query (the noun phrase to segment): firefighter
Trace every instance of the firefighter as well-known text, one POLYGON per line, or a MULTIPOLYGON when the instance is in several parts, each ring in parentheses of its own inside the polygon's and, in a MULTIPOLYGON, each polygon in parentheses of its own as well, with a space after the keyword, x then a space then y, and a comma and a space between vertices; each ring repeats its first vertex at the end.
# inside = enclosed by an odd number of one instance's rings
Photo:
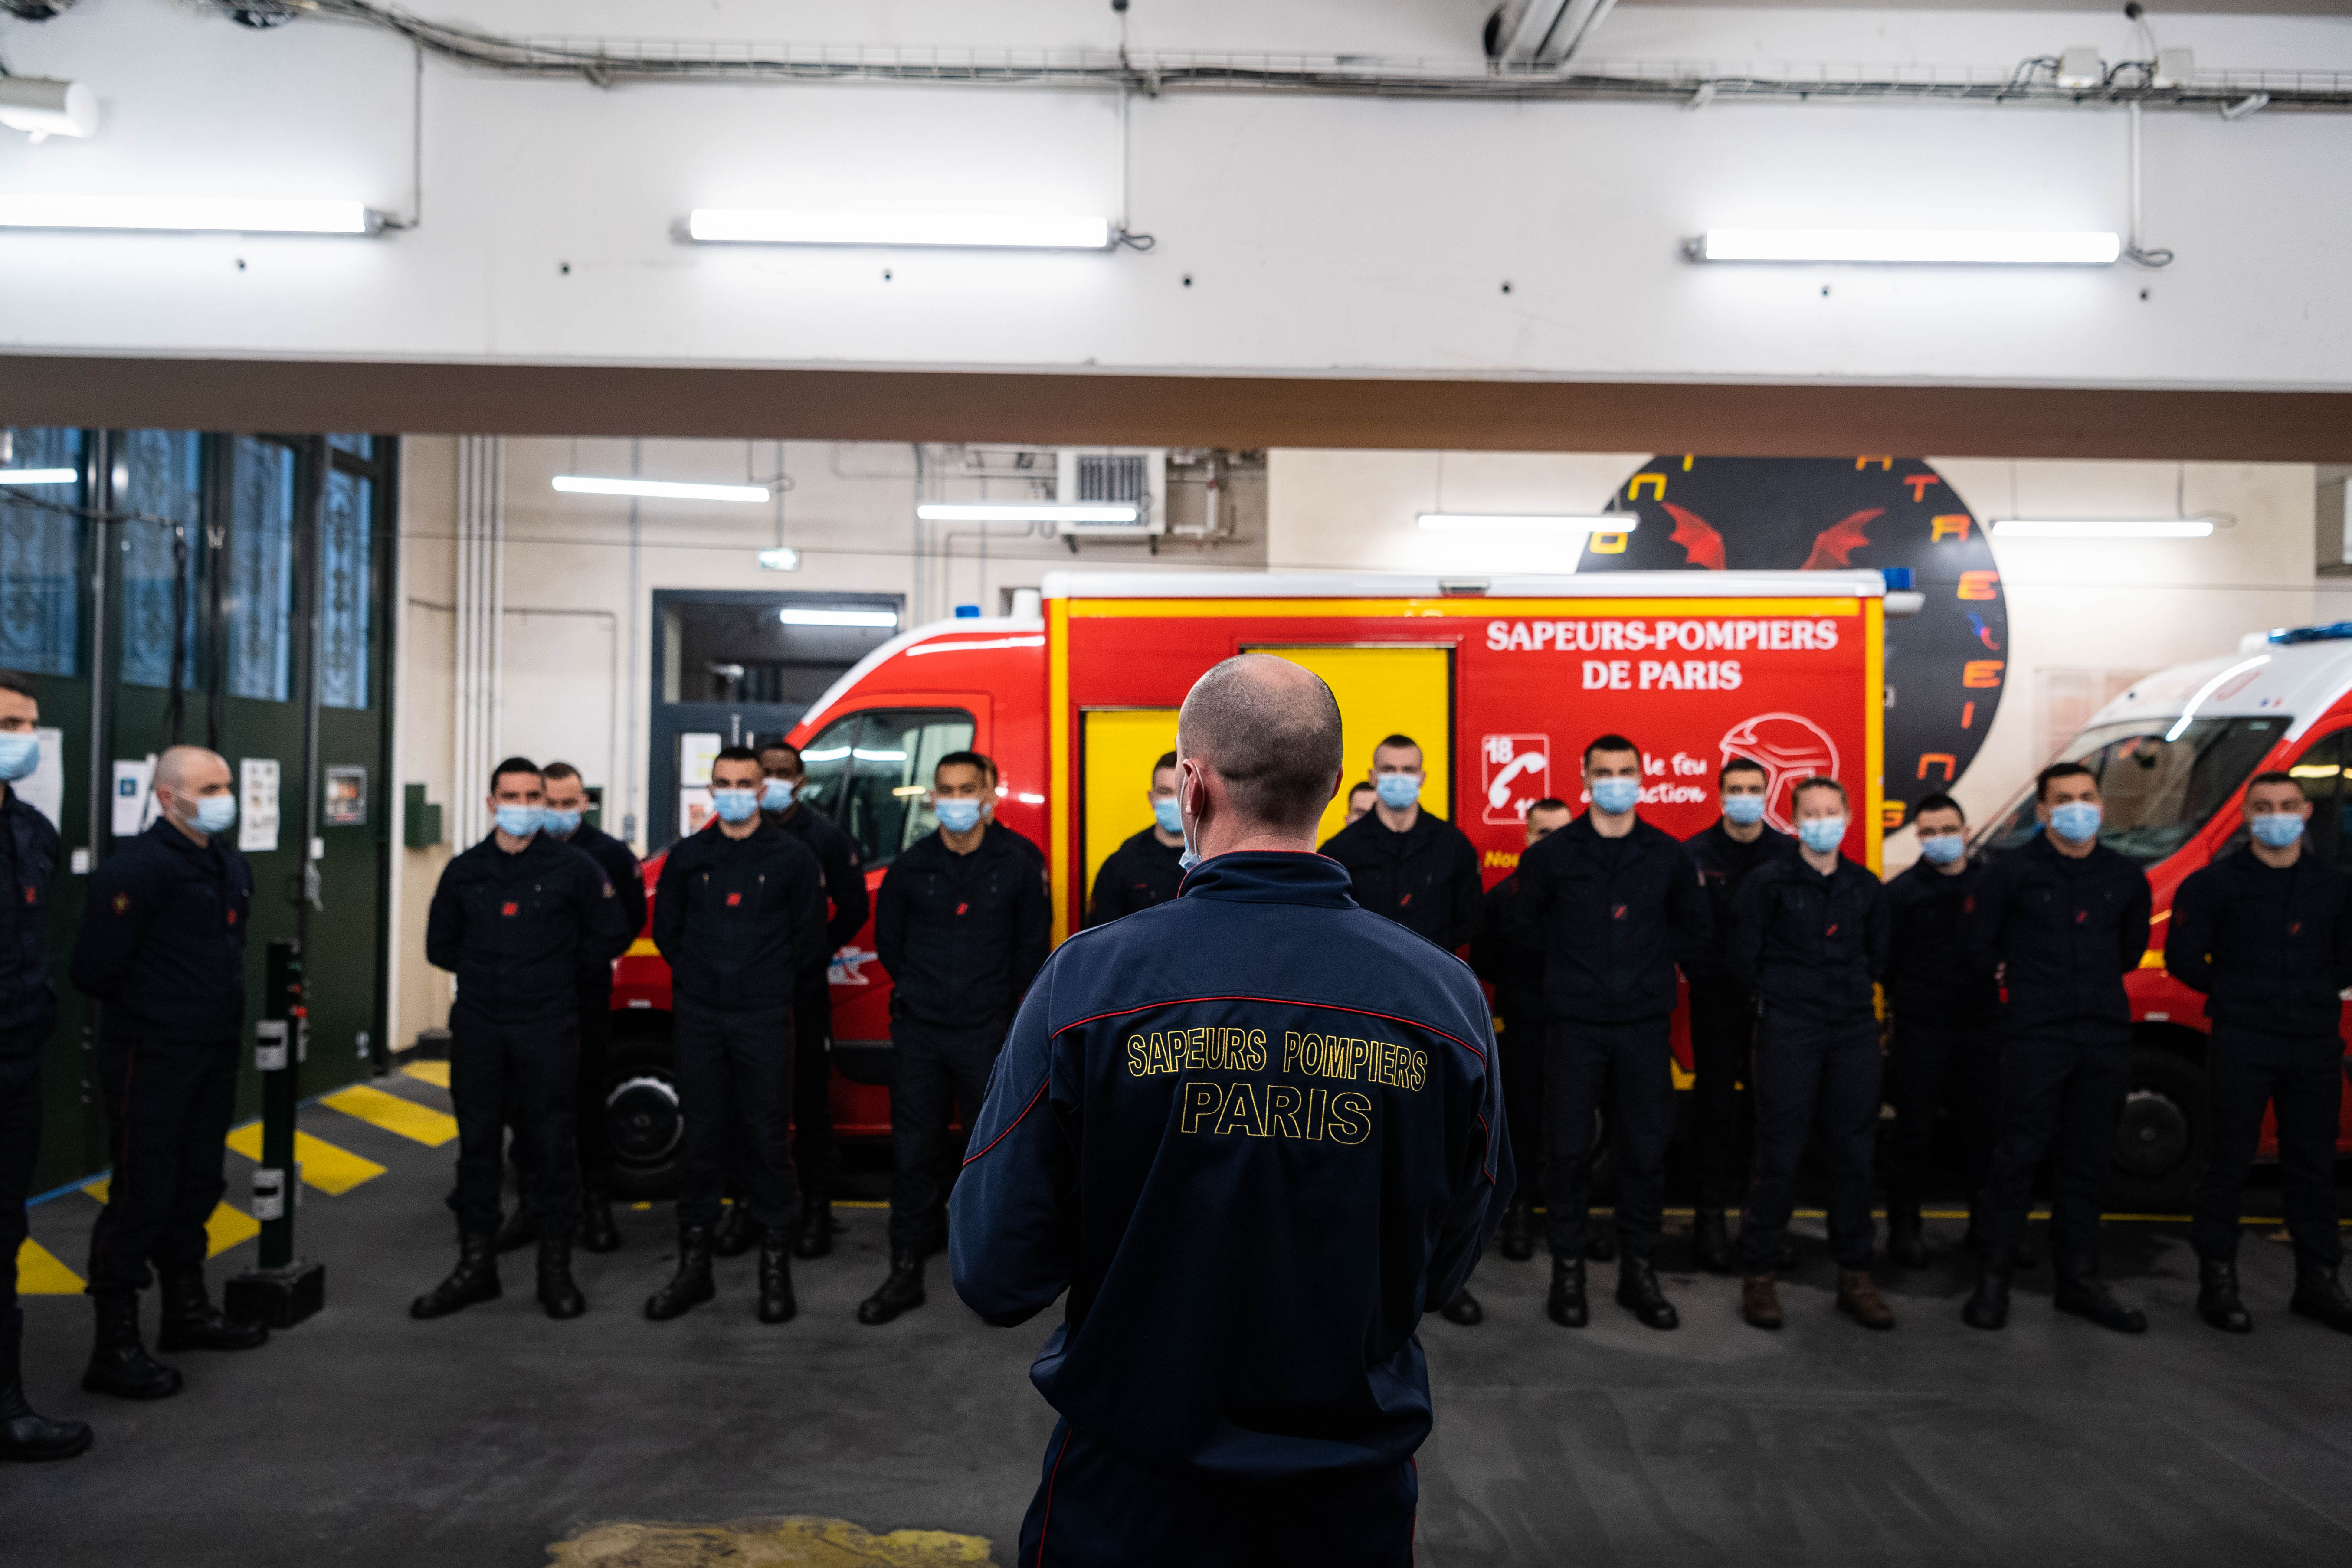
POLYGON ((765 821, 758 805, 763 775, 757 752, 734 745, 719 752, 709 772, 713 821, 669 850, 656 890, 652 938, 671 968, 677 1079, 685 1139, 678 1200, 679 1259, 675 1277, 646 1303, 646 1317, 668 1320, 713 1297, 711 1228, 719 1218, 731 1136, 760 1242, 758 1313, 763 1323, 781 1323, 796 1315, 789 1264, 801 1217, 787 1137, 795 1000, 809 973, 824 964, 824 881, 818 861, 796 837, 765 821))
POLYGON ((1486 1000, 1465 965, 1353 904, 1344 870, 1309 851, 1341 770, 1340 716, 1328 686, 1297 664, 1246 654, 1213 668, 1191 689, 1179 720, 1179 790, 1187 837, 1201 857, 1178 900, 1072 938, 1031 987, 971 1140, 971 1157, 954 1194, 950 1257, 959 1294, 993 1325, 1021 1324, 1067 1292, 1068 1308, 1032 1376, 1059 1416, 1015 1555, 1022 1564, 1253 1563, 1404 1564, 1411 1561, 1417 1449, 1432 1426, 1429 1383, 1414 1325, 1469 1274, 1512 1171, 1486 1000))
POLYGON ((0 1270, 5 1270, 8 1292, 0 1311, 0 1459, 32 1461, 70 1458, 89 1448, 93 1434, 84 1422, 50 1420, 34 1411, 25 1398, 21 1374, 22 1313, 16 1297, 18 1255, 27 1234, 26 1201, 33 1176, 42 1125, 40 1071, 44 1049, 54 1027, 58 1000, 46 966, 45 915, 60 840, 55 827, 12 786, 33 773, 40 760, 37 698, 30 677, 0 669, 0 1270))
POLYGON ((1343 826, 1351 826, 1371 810, 1378 798, 1374 786, 1368 782, 1360 782, 1351 786, 1348 794, 1343 826))
POLYGON ((101 1004, 97 1074, 108 1124, 112 1169, 107 1201, 91 1233, 88 1289, 95 1307, 98 1334, 84 1388, 134 1399, 165 1398, 180 1391, 181 1373, 148 1356, 140 1339, 139 1294, 155 1272, 162 1300, 160 1350, 249 1349, 266 1342, 265 1324, 224 1317, 209 1300, 203 1268, 209 1251, 206 1223, 226 1193, 225 1142, 235 1110, 244 1009, 244 955, 254 880, 246 860, 227 837, 237 813, 227 762, 203 747, 173 746, 156 761, 153 826, 117 848, 91 875, 71 968, 75 986, 101 1004))
POLYGON ((1726 1207, 1738 1200, 1745 1187, 1744 1150, 1749 1140, 1751 1107, 1740 1086, 1749 1080, 1749 1052, 1755 1026, 1754 994, 1734 979, 1723 949, 1731 936, 1736 899, 1742 884, 1757 867, 1790 847, 1794 840, 1765 822, 1769 776, 1761 764, 1736 755, 1726 761, 1718 773, 1719 819, 1684 843, 1706 890, 1717 940, 1687 976, 1689 992, 1689 1026, 1695 1081, 1691 1103, 1691 1140, 1696 1194, 1692 1244, 1697 1268, 1720 1274, 1730 1271, 1736 1260, 1726 1222, 1726 1207))
POLYGON ((1098 868, 1084 922, 1087 926, 1101 924, 1176 897, 1183 872, 1179 860, 1183 847, 1176 795, 1176 753, 1169 751, 1155 763, 1147 798, 1154 817, 1151 826, 1126 838, 1098 868))
POLYGON ((1888 1254, 1900 1267, 1917 1269, 1927 1263, 1920 1199, 1932 1152, 1937 1110, 1948 1103, 1960 1128, 1970 1216, 1969 1246, 1980 1244, 1983 1229, 1977 1201, 1989 1173, 1998 1115, 2000 1089, 1999 993, 1991 973, 1972 960, 1960 934, 1964 906, 1981 885, 1986 868, 1967 854, 1965 816, 1958 802, 1946 794, 1930 794, 1912 805, 1909 820, 1920 848, 1919 859, 1887 885, 1892 932, 1885 988, 1891 1018, 1886 1069, 1888 1098, 1896 1116, 1888 1167, 1888 1254))
POLYGON ((1591 808, 1522 854, 1512 925, 1542 941, 1545 953, 1544 1003, 1550 1022, 1545 1058, 1545 1187, 1553 1268, 1547 1312, 1560 1326, 1581 1328, 1589 1321, 1585 1271, 1595 1118, 1605 1105, 1617 1156, 1618 1300, 1649 1328, 1672 1331, 1680 1320, 1658 1283, 1652 1260, 1663 1225, 1663 1163, 1675 1114, 1668 1027, 1677 994, 1676 965, 1694 966, 1714 939, 1708 904, 1695 865, 1677 840, 1638 817, 1643 764, 1639 748, 1622 736, 1607 733, 1587 745, 1581 768, 1591 808))
POLYGON ((2208 1324, 2229 1332, 2250 1333, 2253 1322, 2241 1298, 2236 1269, 2242 1187, 2256 1157, 2266 1106, 2274 1109, 2287 1223, 2297 1270, 2289 1310, 2352 1333, 2352 1307, 2337 1279, 2342 1250, 2333 1171, 2343 1089, 2340 994, 2352 984, 2352 882, 2303 842, 2313 805, 2291 773, 2266 771, 2249 781, 2241 805, 2250 842, 2189 876, 2175 893, 2165 951, 2166 966, 2179 982, 2208 996, 2210 1103, 2213 1121, 2211 1160, 2195 1192, 2192 1238, 2201 1268, 2198 1310, 2208 1324))
POLYGON ((973 1127, 1010 1021, 1050 947, 1050 912, 1040 849, 992 818, 994 766, 987 757, 966 750, 943 756, 933 770, 932 803, 939 827, 901 852, 885 874, 876 911, 878 960, 893 981, 891 1033, 897 1064, 891 1099, 894 1169, 890 1196, 890 1274, 857 1310, 861 1323, 883 1324, 924 1302, 924 1259, 938 1243, 951 1173, 947 1167, 950 1111, 960 1107, 966 1129, 973 1127))
POLYGON ((2057 1309, 2125 1333, 2144 1332, 2146 1314, 2117 1302, 2098 1277, 2099 1221, 2115 1141, 2131 1080, 2131 1011, 2122 980, 2140 964, 2150 928, 2151 895, 2147 878, 2131 861, 2098 842, 2103 804, 2097 776, 2078 762, 2045 767, 2036 780, 2035 811, 2044 831, 1992 862, 1964 912, 1964 934, 1979 969, 1999 965, 2005 994, 2001 1127, 1983 1201, 1979 1282, 1962 1314, 1970 1326, 1995 1331, 2006 1326, 2016 1245, 2023 1235, 2035 1170, 2051 1159, 2052 1246, 2057 1309))
POLYGON ((1874 1253, 1872 1183, 1882 1070, 1874 986, 1885 970, 1890 931, 1885 889, 1875 876, 1840 853, 1851 818, 1847 792, 1837 781, 1816 775, 1798 784, 1791 797, 1799 842, 1759 867, 1744 882, 1737 900, 1727 963, 1733 979, 1759 999, 1759 1016, 1752 1054, 1756 1125, 1753 1171, 1739 1236, 1742 1316, 1754 1327, 1777 1330, 1784 1322, 1775 1279, 1793 1207, 1797 1164, 1810 1133, 1818 1130, 1829 1170, 1828 1237, 1838 1270, 1836 1305, 1866 1329, 1891 1329, 1895 1317, 1870 1273, 1874 1253))
POLYGON ((1461 830, 1418 804, 1424 780, 1423 749, 1407 735, 1391 734, 1375 746, 1370 777, 1376 797, 1371 811, 1323 842, 1319 852, 1341 863, 1349 872, 1353 898, 1363 907, 1398 921, 1452 952, 1465 945, 1475 932, 1484 892, 1477 852, 1461 830))
POLYGON ((571 1274, 571 1249, 579 1221, 579 1165, 573 1145, 580 971, 617 958, 634 936, 629 906, 590 856, 543 834, 544 776, 528 758, 509 757, 497 765, 489 781, 493 831, 446 865, 427 913, 427 961, 457 975, 457 991, 450 1014, 451 1093, 460 1132, 457 1180, 447 1203, 459 1223, 460 1259, 447 1278, 411 1304, 414 1318, 436 1318, 501 1294, 498 1268, 503 1130, 509 1122, 529 1128, 531 1171, 523 1201, 533 1209, 538 1240, 537 1296, 549 1318, 577 1318, 587 1306, 571 1274))

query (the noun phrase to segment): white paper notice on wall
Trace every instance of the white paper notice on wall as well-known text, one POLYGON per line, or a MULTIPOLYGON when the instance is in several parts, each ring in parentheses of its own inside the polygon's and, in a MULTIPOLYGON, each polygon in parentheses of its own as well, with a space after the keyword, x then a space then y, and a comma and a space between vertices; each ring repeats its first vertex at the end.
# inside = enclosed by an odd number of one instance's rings
POLYGON ((25 801, 49 820, 53 827, 61 826, 63 787, 63 734, 60 729, 37 726, 35 731, 39 749, 39 761, 33 773, 11 786, 25 801))
POLYGON ((277 760, 247 758, 240 761, 239 793, 238 849, 247 853, 275 851, 278 847, 280 810, 279 803, 280 764, 277 760))
POLYGON ((136 836, 147 825, 155 758, 151 755, 142 760, 115 759, 112 767, 111 834, 118 838, 136 836))

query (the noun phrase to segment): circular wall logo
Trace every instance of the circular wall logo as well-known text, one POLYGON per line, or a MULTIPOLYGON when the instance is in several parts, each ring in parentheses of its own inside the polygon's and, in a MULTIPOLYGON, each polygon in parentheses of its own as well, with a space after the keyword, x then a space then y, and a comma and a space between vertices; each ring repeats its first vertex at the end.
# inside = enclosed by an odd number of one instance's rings
POLYGON ((1756 458, 1671 455, 1654 458, 1617 489, 1612 508, 1639 514, 1639 527, 1623 533, 1592 535, 1580 562, 1580 571, 1908 568, 1927 604, 1916 616, 1886 622, 1885 828, 1900 826, 1907 802, 1948 788, 1966 772, 1992 721, 2004 687, 2009 658, 2005 599, 1990 544, 1976 517, 1928 463, 1921 459, 1875 456, 1849 458, 1756 458))

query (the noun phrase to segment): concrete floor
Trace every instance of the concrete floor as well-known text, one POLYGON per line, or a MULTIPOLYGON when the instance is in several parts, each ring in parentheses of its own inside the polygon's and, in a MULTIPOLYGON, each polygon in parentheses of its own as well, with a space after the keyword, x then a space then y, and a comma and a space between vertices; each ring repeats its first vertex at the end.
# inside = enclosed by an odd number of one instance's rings
MULTIPOLYGON (((935 1259, 931 1304, 883 1330, 856 1325, 852 1308, 885 1268, 881 1211, 856 1208, 835 1257, 798 1268, 802 1318, 774 1330, 753 1321, 749 1257, 723 1266, 721 1300, 667 1325, 646 1323, 636 1308, 668 1268, 667 1210, 624 1212, 625 1250, 581 1261, 590 1315, 564 1325, 539 1315, 519 1258, 506 1300, 428 1325, 409 1321, 405 1303, 446 1268, 452 1247, 442 1196, 452 1156, 311 1107, 305 1129, 389 1166, 387 1175, 302 1209, 303 1250, 328 1265, 328 1310, 256 1353, 179 1356, 187 1391, 149 1406, 80 1393, 88 1309, 70 1296, 28 1300, 28 1384, 40 1407, 98 1426, 95 1450, 70 1464, 0 1469, 0 1560, 47 1566, 432 1564, 534 1568, 550 1544, 604 1520, 712 1521, 790 1513, 838 1516, 877 1531, 915 1527, 984 1534, 1008 1565, 1052 1419, 1024 1375, 1047 1325, 990 1331, 956 1302, 935 1259)), ((1479 1329, 1423 1325, 1439 1407, 1436 1433, 1421 1456, 1420 1563, 1440 1568, 1547 1563, 2306 1563, 2352 1559, 2352 1340, 2287 1315, 2288 1252, 2250 1233, 2242 1262, 2258 1332, 2233 1340, 2194 1320, 2192 1260, 2175 1226, 2111 1226, 2108 1275, 2156 1320, 2147 1338, 2128 1340, 2051 1312, 2042 1269, 1999 1337, 1962 1327, 1958 1264, 1887 1279, 1902 1325, 1871 1335, 1833 1313, 1816 1221, 1784 1293, 1790 1325, 1774 1336, 1741 1325, 1728 1280, 1670 1276, 1685 1327, 1657 1335, 1600 1299, 1591 1330, 1570 1333, 1542 1318, 1543 1263, 1486 1262, 1475 1284, 1490 1314, 1479 1329)), ((75 1263, 94 1209, 76 1194, 34 1210, 36 1238, 75 1263)), ((215 1262, 215 1280, 250 1259, 250 1243, 215 1262)), ((394 1080, 405 1096, 442 1104, 439 1090, 394 1080)))

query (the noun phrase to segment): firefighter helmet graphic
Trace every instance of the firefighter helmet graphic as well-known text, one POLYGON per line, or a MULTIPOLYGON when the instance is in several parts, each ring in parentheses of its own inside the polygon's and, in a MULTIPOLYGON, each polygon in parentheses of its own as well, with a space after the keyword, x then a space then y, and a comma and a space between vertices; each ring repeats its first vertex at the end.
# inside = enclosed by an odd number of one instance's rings
POLYGON ((1772 712, 1749 718, 1733 726, 1722 738, 1719 750, 1725 763, 1738 757, 1759 763, 1767 773, 1766 818, 1770 826, 1785 833, 1793 831, 1793 792, 1797 784, 1811 776, 1837 777, 1839 754, 1830 736, 1811 721, 1792 712, 1772 712))

